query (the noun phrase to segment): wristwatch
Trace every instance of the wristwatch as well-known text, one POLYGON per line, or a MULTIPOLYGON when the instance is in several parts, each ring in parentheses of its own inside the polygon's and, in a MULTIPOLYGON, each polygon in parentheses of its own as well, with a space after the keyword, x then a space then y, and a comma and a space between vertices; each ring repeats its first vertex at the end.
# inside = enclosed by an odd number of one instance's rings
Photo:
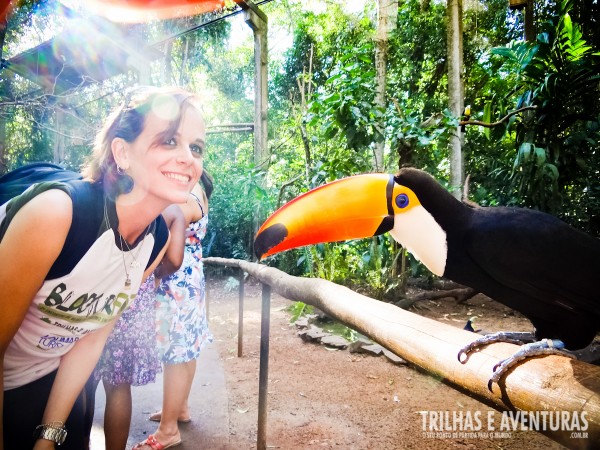
POLYGON ((67 431, 64 427, 60 426, 52 425, 39 425, 35 430, 40 430, 37 439, 45 439, 54 442, 59 445, 63 444, 65 440, 67 435, 67 431))

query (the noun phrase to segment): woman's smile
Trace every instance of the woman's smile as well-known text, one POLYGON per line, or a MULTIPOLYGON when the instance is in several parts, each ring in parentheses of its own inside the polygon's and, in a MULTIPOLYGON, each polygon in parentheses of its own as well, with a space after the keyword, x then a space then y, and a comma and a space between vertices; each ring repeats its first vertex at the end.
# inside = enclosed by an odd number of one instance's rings
POLYGON ((163 173, 166 177, 185 184, 188 185, 191 179, 191 176, 183 174, 171 172, 163 172, 163 173))

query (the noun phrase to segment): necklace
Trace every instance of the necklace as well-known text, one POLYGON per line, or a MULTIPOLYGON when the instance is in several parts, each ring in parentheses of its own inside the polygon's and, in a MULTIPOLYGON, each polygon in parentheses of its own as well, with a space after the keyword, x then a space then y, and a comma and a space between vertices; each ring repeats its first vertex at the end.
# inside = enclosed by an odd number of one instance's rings
MULTIPOLYGON (((124 239, 118 229, 116 231, 119 237, 121 254, 126 278, 124 285, 124 289, 127 290, 131 288, 131 280, 125 259, 125 253, 122 249, 127 248, 128 255, 131 255, 132 260, 129 266, 131 270, 138 269, 141 265, 138 260, 144 240, 150 229, 150 223, 144 231, 142 239, 139 241, 137 253, 134 255, 126 239, 124 239)), ((104 218, 108 228, 113 229, 108 216, 106 198, 104 201, 104 218)))

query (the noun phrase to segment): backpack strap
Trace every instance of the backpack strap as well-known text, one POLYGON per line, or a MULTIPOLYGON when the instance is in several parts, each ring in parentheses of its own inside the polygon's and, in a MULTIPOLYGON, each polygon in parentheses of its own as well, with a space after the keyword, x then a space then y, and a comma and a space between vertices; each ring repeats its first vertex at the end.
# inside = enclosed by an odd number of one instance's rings
MULTIPOLYGON (((64 183, 67 193, 71 196, 73 203, 73 215, 71 227, 62 250, 47 275, 47 279, 57 278, 68 274, 83 257, 99 236, 106 231, 108 225, 104 221, 104 200, 103 189, 101 185, 95 184, 80 180, 76 180, 64 183)), ((151 225, 151 231, 154 236, 154 245, 146 269, 154 261, 168 240, 168 229, 162 215, 159 215, 151 225)))
POLYGON ((2 205, 0 213, 0 241, 2 240, 13 218, 24 205, 36 196, 50 189, 59 189, 70 195, 70 193, 65 183, 59 182, 42 182, 30 186, 23 192, 14 197, 11 197, 9 201, 2 205))
POLYGON ((21 194, 34 184, 45 181, 66 181, 82 179, 82 175, 76 172, 64 169, 63 167, 47 162, 36 162, 27 164, 11 171, 5 174, 0 177, 0 205, 21 194))
POLYGON ((63 183, 66 191, 71 197, 73 204, 73 212, 72 223, 62 250, 52 266, 46 278, 51 279, 60 277, 69 273, 82 258, 103 231, 103 191, 101 186, 80 180, 63 183))

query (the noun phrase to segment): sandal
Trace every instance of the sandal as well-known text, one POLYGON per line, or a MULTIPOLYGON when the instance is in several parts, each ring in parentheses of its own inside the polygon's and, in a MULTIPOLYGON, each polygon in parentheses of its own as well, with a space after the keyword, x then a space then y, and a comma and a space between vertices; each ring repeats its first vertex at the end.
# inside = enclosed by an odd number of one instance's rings
POLYGON ((149 447, 153 450, 163 450, 177 446, 183 443, 181 439, 177 441, 164 445, 159 442, 154 435, 150 434, 147 439, 135 445, 132 450, 136 450, 140 448, 145 445, 149 447))

